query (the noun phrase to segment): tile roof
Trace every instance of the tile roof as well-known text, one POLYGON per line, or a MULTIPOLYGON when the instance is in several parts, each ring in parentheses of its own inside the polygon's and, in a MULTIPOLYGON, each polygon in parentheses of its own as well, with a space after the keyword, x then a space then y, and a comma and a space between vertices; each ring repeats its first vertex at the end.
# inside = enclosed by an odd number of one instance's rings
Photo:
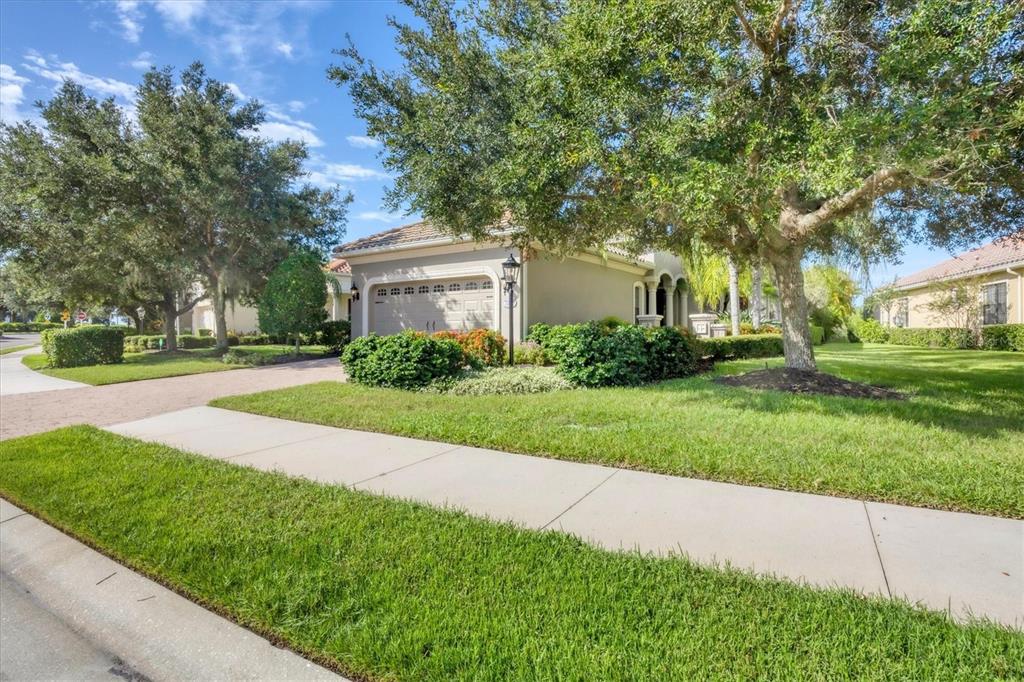
POLYGON ((351 268, 347 260, 340 258, 333 258, 326 266, 326 270, 333 273, 342 274, 351 274, 351 268))
POLYGON ((365 237, 337 246, 333 252, 338 253, 393 247, 441 238, 447 236, 427 221, 419 221, 365 237))
POLYGON ((1014 264, 1024 264, 1024 229, 1016 234, 1001 238, 980 247, 964 253, 925 269, 898 279, 891 285, 897 288, 903 288, 938 280, 965 276, 999 267, 1014 264))
MULTIPOLYGON (((454 239, 450 234, 442 231, 428 221, 424 220, 364 237, 335 247, 334 254, 353 254, 358 251, 397 248, 442 239, 446 237, 454 239)), ((611 243, 605 245, 605 251, 627 260, 644 263, 650 260, 646 255, 637 255, 618 245, 611 243)), ((506 214, 496 226, 498 234, 511 227, 510 217, 506 214)))

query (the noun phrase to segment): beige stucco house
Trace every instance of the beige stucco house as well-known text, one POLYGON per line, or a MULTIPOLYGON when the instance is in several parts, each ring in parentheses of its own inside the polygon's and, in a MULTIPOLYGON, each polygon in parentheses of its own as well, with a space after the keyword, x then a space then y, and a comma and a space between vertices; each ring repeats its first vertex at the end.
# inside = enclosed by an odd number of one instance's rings
MULTIPOLYGON (((348 319, 351 296, 352 274, 348 263, 344 259, 334 258, 325 267, 328 277, 328 284, 325 294, 325 307, 329 319, 334 320, 348 319)), ((212 301, 207 298, 198 303, 187 313, 181 316, 178 321, 178 330, 190 330, 197 333, 199 329, 215 329, 215 319, 212 301)), ((256 307, 229 303, 226 312, 228 330, 240 333, 250 333, 258 330, 258 316, 256 307)))
POLYGON ((531 325, 542 322, 552 324, 585 321, 610 316, 649 324, 686 325, 691 312, 700 312, 687 291, 679 258, 666 252, 654 252, 635 257, 614 246, 561 258, 536 245, 526 250, 505 246, 497 236, 493 242, 481 243, 445 234, 424 220, 350 242, 335 248, 334 257, 346 261, 351 271, 349 307, 353 336, 395 333, 402 330, 465 330, 480 327, 496 329, 508 338, 511 315, 514 339, 521 340, 531 325), (511 254, 522 264, 511 308, 503 288, 501 263, 511 254))
POLYGON ((1013 323, 1024 323, 1024 230, 1016 235, 998 240, 897 280, 889 287, 900 294, 891 304, 876 311, 881 323, 888 326, 919 328, 950 326, 948 322, 929 309, 928 302, 952 282, 968 280, 980 285, 981 325, 1013 323))

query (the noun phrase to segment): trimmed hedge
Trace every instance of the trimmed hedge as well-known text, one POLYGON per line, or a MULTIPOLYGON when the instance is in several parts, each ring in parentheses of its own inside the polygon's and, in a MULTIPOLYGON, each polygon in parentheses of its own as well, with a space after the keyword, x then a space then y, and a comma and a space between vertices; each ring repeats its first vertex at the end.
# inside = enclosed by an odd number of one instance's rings
POLYGON ((782 336, 778 334, 760 334, 758 335, 744 335, 699 339, 699 347, 704 358, 711 358, 715 361, 719 361, 779 356, 783 354, 783 347, 782 336))
POLYGON ((211 336, 199 336, 187 334, 181 334, 177 336, 177 345, 179 349, 188 349, 211 348, 216 345, 216 339, 211 336))
POLYGON ((53 322, 0 322, 0 331, 5 332, 41 332, 50 329, 64 328, 61 323, 53 322))
POLYGON ((812 345, 822 345, 825 340, 825 329, 824 327, 812 324, 810 327, 812 345))
POLYGON ((857 325, 856 336, 862 341, 872 343, 886 343, 897 345, 953 349, 976 349, 1014 351, 1024 352, 1024 324, 989 325, 981 328, 980 336, 971 330, 962 328, 914 328, 884 327, 876 320, 865 320, 857 325))
POLYGON ((888 329, 888 343, 893 345, 917 346, 950 349, 970 349, 977 348, 977 338, 971 330, 960 328, 897 328, 888 329))
POLYGON ((89 325, 65 329, 57 328, 44 330, 41 337, 42 345, 50 366, 56 368, 74 367, 103 364, 116 364, 123 361, 125 328, 89 325))
POLYGON ((387 336, 372 335, 357 338, 347 345, 340 359, 352 381, 365 385, 411 389, 425 387, 435 380, 455 377, 462 369, 464 362, 463 348, 455 340, 434 338, 419 332, 406 331, 398 334, 387 336))
POLYGON ((1000 350, 1024 352, 1024 324, 1003 324, 1001 325, 992 325, 983 327, 981 331, 981 346, 987 350, 1000 350))

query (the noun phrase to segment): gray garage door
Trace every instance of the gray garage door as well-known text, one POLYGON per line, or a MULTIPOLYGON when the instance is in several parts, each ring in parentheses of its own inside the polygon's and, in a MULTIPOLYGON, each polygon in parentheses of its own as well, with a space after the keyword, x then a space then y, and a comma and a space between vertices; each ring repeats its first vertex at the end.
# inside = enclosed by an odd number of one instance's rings
POLYGON ((425 280, 375 286, 371 292, 370 329, 380 335, 394 334, 407 329, 434 331, 447 330, 464 331, 476 328, 494 328, 495 293, 492 281, 485 277, 466 278, 425 280))

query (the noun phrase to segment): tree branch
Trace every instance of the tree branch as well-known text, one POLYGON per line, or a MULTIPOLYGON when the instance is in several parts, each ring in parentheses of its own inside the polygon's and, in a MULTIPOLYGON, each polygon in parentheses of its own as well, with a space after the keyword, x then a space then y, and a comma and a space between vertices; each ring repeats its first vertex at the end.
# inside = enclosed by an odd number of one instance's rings
POLYGON ((769 33, 767 44, 774 48, 777 44, 780 37, 783 24, 792 7, 792 0, 782 0, 781 5, 776 15, 769 33))
POLYGON ((746 18, 745 9, 740 2, 740 0, 733 0, 734 10, 746 35, 757 48, 763 52, 766 56, 770 56, 770 51, 758 36, 755 30, 746 18))
POLYGON ((886 167, 876 171, 862 181, 859 186, 842 194, 824 201, 818 208, 803 215, 799 220, 798 229, 801 236, 805 236, 823 224, 845 217, 862 207, 885 195, 902 188, 911 176, 905 170, 893 167, 886 167))

